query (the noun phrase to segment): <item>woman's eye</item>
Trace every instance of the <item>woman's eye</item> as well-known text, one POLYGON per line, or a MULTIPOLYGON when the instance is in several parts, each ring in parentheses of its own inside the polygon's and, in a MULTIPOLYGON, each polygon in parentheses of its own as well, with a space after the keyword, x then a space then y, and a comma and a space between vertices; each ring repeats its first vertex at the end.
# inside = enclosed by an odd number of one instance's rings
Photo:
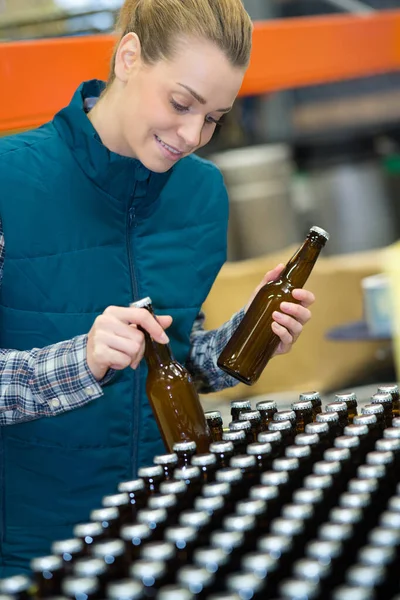
POLYGON ((173 107, 176 111, 181 113, 186 112, 189 110, 189 107, 181 105, 174 100, 171 100, 171 103, 173 107))
POLYGON ((219 125, 220 121, 209 116, 207 116, 206 119, 205 119, 207 123, 216 124, 214 125, 219 125))

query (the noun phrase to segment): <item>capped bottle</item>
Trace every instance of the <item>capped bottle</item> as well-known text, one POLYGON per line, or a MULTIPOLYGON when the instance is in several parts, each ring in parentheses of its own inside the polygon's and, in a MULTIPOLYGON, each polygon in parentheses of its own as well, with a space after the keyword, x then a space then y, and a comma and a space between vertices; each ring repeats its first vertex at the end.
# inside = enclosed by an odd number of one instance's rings
POLYGON ((355 416, 357 416, 357 398, 355 392, 344 392, 346 393, 335 394, 335 402, 345 402, 347 406, 348 414, 348 420, 351 425, 355 416))
POLYGON ((213 411, 206 411, 204 414, 209 427, 210 432, 212 441, 222 441, 223 425, 223 421, 220 410, 215 410, 213 411))
POLYGON ((256 410, 260 411, 261 419, 261 431, 266 431, 268 427, 269 422, 273 419, 273 415, 277 412, 277 405, 276 401, 270 400, 265 401, 261 401, 256 404, 256 410))
POLYGON ((316 415, 322 412, 322 403, 320 393, 317 391, 310 391, 308 392, 304 392, 299 395, 299 401, 311 401, 313 410, 313 419, 316 420, 316 415))
POLYGON ((380 385, 378 389, 378 393, 390 393, 392 397, 392 410, 393 418, 400 417, 400 397, 399 388, 397 384, 388 384, 384 385, 380 385))
POLYGON ((161 466, 164 472, 164 480, 168 480, 172 478, 173 470, 177 467, 178 463, 178 456, 174 451, 174 453, 159 455, 155 456, 153 460, 154 465, 161 466))
POLYGON ((35 595, 37 598, 41 598, 58 595, 61 593, 61 588, 62 582, 65 576, 65 569, 61 556, 49 555, 32 559, 30 563, 31 570, 34 574, 34 578, 37 589, 35 595))
POLYGON ((303 400, 292 404, 292 409, 295 413, 296 417, 296 433, 304 433, 306 425, 312 423, 313 419, 313 409, 312 402, 307 400, 303 400))
POLYGON ((245 399, 247 400, 237 400, 231 401, 230 405, 231 409, 231 413, 232 421, 235 421, 239 419, 239 416, 241 412, 245 412, 253 410, 252 409, 250 400, 245 399))
MULTIPOLYGON (((197 448, 200 452, 207 452, 210 441, 210 433, 198 395, 192 378, 188 371, 174 358, 169 344, 161 344, 153 340, 146 330, 141 329, 145 337, 145 358, 148 369, 146 388, 147 395, 166 447, 172 453, 174 443, 189 440, 196 442, 197 448)), ((130 305, 136 308, 144 308, 154 315, 151 299, 147 297, 130 305)))
POLYGON ((0 594, 5 597, 10 596, 14 600, 27 600, 32 597, 31 591, 32 585, 32 581, 28 576, 24 575, 14 575, 0 580, 0 594))
POLYGON ((280 342, 280 338, 274 333, 271 327, 273 320, 273 312, 280 309, 280 305, 282 301, 297 302, 292 295, 293 289, 303 287, 309 276, 321 251, 329 237, 326 231, 318 227, 311 227, 306 239, 287 264, 276 281, 269 282, 260 289, 248 309, 243 319, 219 357, 217 363, 220 368, 243 383, 251 385, 257 381, 280 342))

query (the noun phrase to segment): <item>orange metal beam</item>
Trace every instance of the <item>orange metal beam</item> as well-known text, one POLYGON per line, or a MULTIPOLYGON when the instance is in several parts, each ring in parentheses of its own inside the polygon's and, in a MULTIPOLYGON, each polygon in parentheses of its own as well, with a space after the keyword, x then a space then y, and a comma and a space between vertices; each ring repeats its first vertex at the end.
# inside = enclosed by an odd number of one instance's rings
MULTIPOLYGON (((259 94, 284 89, 370 75, 400 69, 400 11, 384 11, 366 16, 352 16, 346 15, 290 19, 255 23, 252 59, 241 91, 243 95, 259 94)), ((51 118, 53 114, 68 102, 74 90, 81 81, 92 78, 106 79, 115 38, 111 35, 97 35, 25 42, 13 42, 0 44, 0 132, 37 126, 51 118)))

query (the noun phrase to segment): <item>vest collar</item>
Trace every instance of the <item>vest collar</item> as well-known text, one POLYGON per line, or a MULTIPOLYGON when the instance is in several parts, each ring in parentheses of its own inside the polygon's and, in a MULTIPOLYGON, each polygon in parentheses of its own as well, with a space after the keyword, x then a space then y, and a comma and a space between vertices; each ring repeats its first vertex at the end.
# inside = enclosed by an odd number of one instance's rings
POLYGON ((98 98, 105 87, 105 83, 98 80, 91 80, 81 84, 76 91, 69 105, 56 114, 53 121, 55 127, 62 138, 71 149, 80 167, 95 184, 113 197, 126 199, 134 186, 135 181, 148 181, 148 188, 147 201, 153 204, 170 177, 172 169, 164 173, 155 173, 146 168, 139 160, 122 156, 109 150, 102 142, 91 122, 88 118, 84 108, 85 100, 98 98))

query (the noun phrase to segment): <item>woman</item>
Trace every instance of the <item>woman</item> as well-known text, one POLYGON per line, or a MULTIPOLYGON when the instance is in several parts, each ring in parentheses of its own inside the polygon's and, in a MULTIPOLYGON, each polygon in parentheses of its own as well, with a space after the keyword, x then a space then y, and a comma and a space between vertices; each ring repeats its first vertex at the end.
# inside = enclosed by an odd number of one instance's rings
MULTIPOLYGON (((141 325, 160 343, 169 340, 163 330, 168 327, 176 359, 187 364, 203 393, 224 388, 236 382, 216 368, 216 358, 242 316, 244 309, 218 330, 207 332, 202 327, 201 307, 225 259, 228 201, 221 175, 213 165, 192 155, 209 141, 222 116, 231 109, 249 61, 252 26, 240 0, 127 0, 122 8, 119 25, 121 35, 114 54, 109 82, 90 81, 82 84, 67 107, 40 129, 0 140, 0 210, 2 226, 2 280, 0 310, 1 396, 1 426, 0 536, 1 578, 26 568, 30 558, 49 552, 50 542, 70 536, 73 524, 88 519, 89 511, 99 505, 103 495, 114 492, 117 482, 135 477, 139 465, 151 464, 152 457, 164 449, 145 394, 145 370, 142 363, 144 340, 136 325, 141 325), (127 308, 131 302, 149 294, 160 316, 159 324, 143 309, 127 308)), ((299 289, 292 294, 301 304, 283 304, 272 327, 281 340, 278 353, 287 352, 310 317, 308 307, 314 300, 312 293, 299 289)), ((267 280, 278 276, 280 265, 266 275, 267 280)))

